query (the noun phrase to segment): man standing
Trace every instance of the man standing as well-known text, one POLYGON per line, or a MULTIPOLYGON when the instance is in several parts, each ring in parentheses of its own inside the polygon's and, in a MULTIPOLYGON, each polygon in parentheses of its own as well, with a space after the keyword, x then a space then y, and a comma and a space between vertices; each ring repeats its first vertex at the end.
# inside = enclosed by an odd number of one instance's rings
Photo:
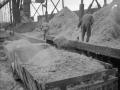
POLYGON ((93 14, 85 14, 80 21, 78 25, 78 29, 81 25, 81 33, 82 41, 84 41, 85 33, 87 35, 86 42, 90 42, 89 41, 91 34, 91 26, 93 25, 94 19, 92 15, 93 14))

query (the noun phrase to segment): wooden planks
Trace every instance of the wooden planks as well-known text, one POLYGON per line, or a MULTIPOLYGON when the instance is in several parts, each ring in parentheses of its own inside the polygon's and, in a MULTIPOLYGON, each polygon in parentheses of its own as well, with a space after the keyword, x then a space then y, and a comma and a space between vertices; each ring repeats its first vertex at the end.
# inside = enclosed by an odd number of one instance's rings
POLYGON ((85 83, 91 81, 95 81, 104 79, 103 78, 103 74, 106 73, 106 75, 111 76, 109 75, 115 76, 115 75, 117 71, 117 69, 116 68, 112 68, 114 69, 105 70, 101 72, 97 72, 95 73, 89 74, 82 76, 75 77, 67 79, 57 81, 46 83, 45 88, 46 86, 46 90, 47 89, 58 87, 63 88, 64 87, 65 89, 68 85, 75 84, 80 84, 81 82, 85 83))
POLYGON ((71 89, 69 90, 118 90, 118 85, 117 81, 118 83, 117 78, 111 78, 111 79, 105 82, 102 81, 94 84, 88 84, 75 87, 74 87, 71 89))
POLYGON ((0 4, 0 9, 10 1, 11 0, 3 0, 0 4))
MULTIPOLYGON (((106 56, 118 59, 120 59, 120 49, 112 48, 104 46, 99 46, 91 44, 79 42, 70 40, 68 40, 68 43, 67 43, 62 46, 60 46, 60 47, 69 48, 80 50, 82 50, 90 52, 97 54, 106 56)), ((50 36, 48 36, 47 39, 47 41, 52 42, 55 44, 57 44, 53 41, 54 37, 50 36)), ((59 44, 58 46, 59 48, 59 44)))
POLYGON ((115 58, 120 59, 120 49, 117 49, 104 46, 100 46, 89 44, 84 43, 75 41, 69 41, 68 46, 76 48, 80 50, 83 50, 91 52, 98 54, 107 56, 115 58))

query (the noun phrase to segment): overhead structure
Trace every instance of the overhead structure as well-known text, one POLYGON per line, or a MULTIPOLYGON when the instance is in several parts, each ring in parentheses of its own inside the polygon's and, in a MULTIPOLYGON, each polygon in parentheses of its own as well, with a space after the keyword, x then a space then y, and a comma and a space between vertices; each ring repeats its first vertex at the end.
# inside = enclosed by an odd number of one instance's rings
POLYGON ((46 1, 44 0, 36 0, 37 3, 44 3, 46 1))
POLYGON ((11 0, 2 0, 4 1, 0 2, 0 9, 10 1, 11 0))
MULTIPOLYGON (((12 6, 11 4, 12 8, 13 20, 14 25, 15 24, 20 23, 20 10, 21 4, 21 0, 11 0, 11 2, 12 6)), ((26 1, 28 0, 23 0, 26 1)))
MULTIPOLYGON (((47 21, 54 16, 55 10, 58 12, 59 12, 59 8, 58 5, 61 4, 61 7, 64 8, 64 0, 55 0, 57 1, 53 0, 35 0, 35 2, 33 2, 30 0, 2 0, 0 3, 0 9, 6 5, 6 4, 9 5, 10 11, 10 19, 11 23, 19 23, 20 21, 20 8, 22 5, 23 9, 23 10, 26 16, 29 17, 30 17, 30 5, 32 5, 33 9, 34 7, 35 12, 33 16, 37 15, 36 14, 40 16, 41 16, 41 13, 39 12, 40 10, 38 9, 41 9, 44 16, 45 16, 46 20, 47 21), (53 8, 53 9, 50 13, 50 15, 48 15, 48 11, 50 11, 48 7, 54 7, 53 8), (39 7, 35 8, 37 7, 32 4, 33 3, 40 3, 39 7), (49 6, 51 5, 47 3, 49 2, 50 3, 53 5, 49 6)), ((81 0, 81 3, 79 9, 80 9, 79 14, 80 19, 84 14, 84 0, 81 0)), ((102 7, 101 6, 98 1, 99 0, 92 0, 92 1, 88 8, 87 12, 90 12, 91 11, 91 7, 92 7, 94 1, 97 3, 98 9, 102 7)), ((103 0, 104 2, 104 6, 108 5, 107 4, 107 0, 103 0)))
MULTIPOLYGON (((23 0, 23 5, 22 5, 24 13, 27 17, 30 17, 30 8, 31 0, 23 0)), ((39 0, 39 1, 40 1, 41 0, 39 0)))
MULTIPOLYGON (((81 19, 85 12, 84 11, 84 0, 81 0, 81 3, 79 7, 79 21, 81 19)), ((99 10, 101 7, 100 2, 99 4, 98 0, 92 0, 92 1, 89 6, 86 13, 91 13, 91 8, 94 2, 95 1, 98 7, 99 10)), ((104 6, 108 5, 107 4, 107 0, 104 0, 104 6)))
POLYGON ((0 0, 0 23, 5 22, 3 21, 8 22, 10 21, 10 17, 8 16, 11 16, 7 13, 9 13, 9 2, 12 0, 0 0))
POLYGON ((49 17, 50 19, 54 14, 55 9, 58 13, 59 12, 58 5, 61 1, 62 5, 62 8, 64 8, 64 0, 58 0, 56 4, 54 1, 55 0, 35 0, 36 3, 40 3, 40 4, 37 9, 32 3, 32 5, 35 10, 35 12, 33 16, 35 16, 37 13, 40 17, 41 16, 39 12, 38 11, 41 7, 42 9, 43 15, 44 15, 47 22, 49 21, 49 17), (50 14, 49 16, 48 14, 48 9, 49 11, 48 5, 49 7, 48 2, 52 3, 53 7, 54 7, 50 14), (44 12, 44 10, 45 10, 45 11, 44 12))
POLYGON ((30 17, 30 6, 31 0, 9 0, 10 16, 10 20, 14 27, 17 23, 20 23, 21 22, 20 13, 20 9, 23 8, 23 10, 26 16, 30 17))
MULTIPOLYGON (((54 7, 54 8, 50 14, 49 18, 50 18, 54 15, 54 11, 57 10, 58 13, 59 11, 57 7, 60 2, 61 1, 62 3, 62 8, 64 8, 64 0, 60 0, 58 0, 56 4, 52 1, 54 0, 50 0, 52 3, 54 7)), ((47 1, 48 0, 46 0, 46 1, 47 1)), ((46 10, 47 12, 47 9, 46 10)))
POLYGON ((101 7, 101 6, 98 1, 98 0, 92 0, 92 1, 87 10, 87 13, 91 12, 91 8, 94 2, 95 1, 96 1, 98 8, 99 10, 101 7))

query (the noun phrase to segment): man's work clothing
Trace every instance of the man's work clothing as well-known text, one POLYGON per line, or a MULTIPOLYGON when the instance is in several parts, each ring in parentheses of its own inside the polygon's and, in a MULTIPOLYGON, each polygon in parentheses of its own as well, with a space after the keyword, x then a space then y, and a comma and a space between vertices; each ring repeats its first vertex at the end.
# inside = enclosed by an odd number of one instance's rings
POLYGON ((81 25, 81 33, 82 41, 84 41, 85 33, 87 35, 86 42, 88 42, 90 38, 91 34, 91 27, 94 21, 94 19, 92 15, 93 14, 85 14, 81 20, 80 21, 78 25, 78 29, 81 25))

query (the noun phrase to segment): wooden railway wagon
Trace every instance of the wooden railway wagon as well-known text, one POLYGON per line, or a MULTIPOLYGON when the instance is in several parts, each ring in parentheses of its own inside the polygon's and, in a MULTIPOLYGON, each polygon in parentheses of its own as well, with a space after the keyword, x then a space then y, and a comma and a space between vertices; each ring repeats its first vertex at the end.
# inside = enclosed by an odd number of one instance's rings
POLYGON ((52 88, 55 88, 59 90, 118 90, 118 79, 119 78, 115 77, 117 70, 118 69, 112 68, 114 69, 105 70, 101 72, 95 73, 94 73, 87 75, 76 77, 62 80, 53 82, 50 82, 45 85, 45 90, 52 90, 50 89, 55 90, 52 88), (109 79, 106 79, 106 80, 102 78, 106 78, 103 76, 103 73, 107 73, 105 74, 108 75, 109 79))
MULTIPOLYGON (((109 67, 110 66, 112 65, 101 61, 102 64, 106 67, 108 67, 105 70, 98 72, 96 72, 89 74, 81 76, 76 76, 69 78, 64 79, 62 80, 58 80, 54 81, 46 82, 42 85, 42 83, 39 83, 37 80, 32 80, 35 77, 30 73, 28 72, 30 71, 25 68, 24 67, 24 66, 18 64, 20 69, 21 66, 21 69, 24 68, 23 70, 14 70, 17 71, 16 74, 18 72, 23 74, 19 74, 22 75, 26 74, 25 75, 25 77, 28 79, 31 77, 32 77, 32 79, 31 78, 30 82, 31 80, 34 82, 35 81, 35 84, 36 82, 38 86, 42 86, 42 89, 39 90, 118 90, 118 78, 117 76, 118 72, 117 68, 109 67), (20 72, 21 71, 27 71, 24 73, 25 72, 20 72), (28 74, 28 78, 27 76, 28 74)), ((22 80, 22 79, 24 76, 22 76, 22 78, 20 77, 16 77, 20 80, 22 80)), ((27 80, 28 83, 29 80, 27 80)), ((22 81, 23 83, 25 82, 23 81, 22 81)))
MULTIPOLYGON (((69 78, 68 78, 61 80, 52 81, 48 82, 44 82, 44 84, 40 83, 36 80, 35 79, 33 75, 22 65, 18 63, 17 64, 15 59, 14 61, 15 61, 13 65, 12 63, 13 71, 13 75, 16 81, 21 81, 23 85, 25 85, 24 87, 28 88, 30 89, 28 90, 33 90, 33 88, 40 87, 39 89, 34 89, 37 90, 118 90, 118 78, 116 77, 118 70, 115 68, 113 68, 105 69, 101 71, 88 74, 81 76, 76 76, 69 78), (32 89, 29 88, 31 88, 32 86, 32 89)), ((102 62, 103 63, 105 64, 103 65, 109 66, 109 64, 102 62)), ((16 58, 17 60, 16 56, 14 59, 16 58)))
MULTIPOLYGON (((16 80, 22 81, 23 85, 28 85, 24 87, 26 87, 30 88, 34 82, 37 83, 37 87, 41 87, 40 90, 118 90, 118 78, 116 76, 118 70, 116 68, 106 69, 99 72, 95 72, 90 74, 88 74, 81 76, 77 76, 70 78, 68 78, 61 80, 52 81, 48 82, 44 82, 44 84, 40 83, 36 80, 34 80, 34 76, 31 74, 30 74, 28 70, 21 65, 17 63, 14 63, 15 67, 13 67, 15 70, 13 74, 14 75, 15 73, 15 76, 17 75, 17 78, 15 77, 15 81, 16 80)), ((109 64, 105 63, 103 64, 107 65, 109 64)), ((40 89, 36 89, 34 90, 39 90, 40 89)), ((34 89, 31 89, 29 90, 33 90, 34 89)))

